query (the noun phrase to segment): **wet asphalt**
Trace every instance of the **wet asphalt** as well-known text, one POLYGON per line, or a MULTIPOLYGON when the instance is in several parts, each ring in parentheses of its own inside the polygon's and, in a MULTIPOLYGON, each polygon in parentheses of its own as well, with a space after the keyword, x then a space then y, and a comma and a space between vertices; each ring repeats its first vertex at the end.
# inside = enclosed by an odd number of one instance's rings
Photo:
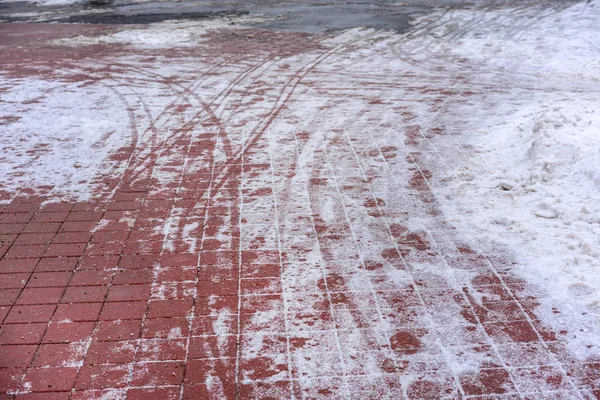
POLYGON ((196 20, 216 18, 230 18, 232 24, 236 24, 236 17, 245 16, 266 17, 251 25, 257 28, 314 33, 356 27, 365 27, 403 31, 409 28, 411 17, 430 11, 434 7, 445 6, 495 5, 509 2, 506 0, 347 0, 318 1, 312 0, 297 1, 283 0, 197 0, 148 2, 140 0, 90 0, 64 5, 51 5, 22 1, 5 1, 0 1, 0 22, 49 22, 107 24, 145 24, 171 20, 196 20))

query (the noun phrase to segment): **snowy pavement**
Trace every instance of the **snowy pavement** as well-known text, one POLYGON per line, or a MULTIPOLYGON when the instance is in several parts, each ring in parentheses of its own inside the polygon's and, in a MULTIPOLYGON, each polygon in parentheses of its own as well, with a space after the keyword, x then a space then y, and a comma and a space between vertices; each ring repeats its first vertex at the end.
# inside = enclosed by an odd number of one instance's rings
POLYGON ((406 34, 360 28, 319 35, 246 29, 215 20, 131 26, 0 24, 0 149, 0 392, 8 399, 237 399, 294 398, 341 399, 600 399, 600 201, 600 118, 596 109, 600 101, 600 2, 538 6, 445 8, 419 18, 406 34))

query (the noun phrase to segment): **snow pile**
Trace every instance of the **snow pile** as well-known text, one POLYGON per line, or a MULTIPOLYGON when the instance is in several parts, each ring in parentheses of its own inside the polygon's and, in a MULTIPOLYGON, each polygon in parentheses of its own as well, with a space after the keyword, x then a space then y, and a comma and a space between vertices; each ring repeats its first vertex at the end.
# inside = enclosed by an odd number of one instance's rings
POLYGON ((561 287, 552 287, 552 293, 569 297, 570 286, 590 285, 591 303, 600 300, 600 293, 595 289, 600 287, 600 137, 600 114, 596 113, 592 103, 573 110, 565 104, 542 111, 517 113, 513 123, 489 128, 472 139, 473 155, 459 163, 444 179, 450 182, 448 186, 455 211, 450 213, 458 223, 478 227, 477 236, 486 235, 488 240, 507 244, 520 255, 527 266, 524 272, 537 281, 540 276, 556 281, 561 287))
POLYGON ((558 12, 542 12, 535 22, 524 28, 517 18, 510 21, 520 31, 512 32, 508 24, 503 30, 492 22, 502 20, 507 10, 481 12, 481 21, 491 21, 488 26, 484 23, 459 36, 457 45, 446 45, 453 56, 461 57, 477 67, 478 74, 471 77, 473 83, 491 85, 503 89, 491 91, 478 100, 459 106, 454 112, 462 128, 458 137, 439 139, 453 144, 456 153, 444 152, 449 169, 436 185, 445 213, 453 223, 490 250, 504 248, 515 254, 519 261, 518 270, 526 279, 548 292, 541 311, 548 314, 547 322, 556 324, 557 319, 550 316, 552 306, 559 306, 563 313, 561 328, 569 327, 573 349, 583 356, 589 343, 599 344, 594 320, 590 315, 600 316, 600 115, 598 111, 600 64, 592 54, 598 53, 600 9, 598 2, 573 6, 558 12))

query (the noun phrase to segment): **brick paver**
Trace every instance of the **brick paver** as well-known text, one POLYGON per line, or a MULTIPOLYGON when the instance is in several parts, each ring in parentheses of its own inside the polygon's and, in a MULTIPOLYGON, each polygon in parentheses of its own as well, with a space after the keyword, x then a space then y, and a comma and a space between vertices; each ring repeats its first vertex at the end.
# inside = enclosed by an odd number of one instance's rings
MULTIPOLYGON (((48 79, 67 84, 102 85, 121 98, 130 116, 131 142, 109 153, 87 184, 92 196, 82 202, 58 187, 5 187, 0 214, 0 390, 10 398, 79 399, 104 398, 150 399, 267 398, 532 398, 593 398, 600 395, 600 361, 579 362, 567 349, 567 332, 553 332, 539 320, 535 290, 512 272, 512 259, 502 251, 481 252, 475 239, 454 231, 441 211, 430 180, 441 160, 432 141, 444 126, 421 126, 416 114, 424 107, 447 113, 450 99, 469 99, 451 85, 458 71, 430 71, 422 76, 406 75, 389 80, 384 71, 357 72, 349 63, 361 61, 361 48, 389 39, 393 34, 367 31, 350 37, 243 31, 228 36, 212 35, 199 47, 167 50, 135 50, 123 45, 52 47, 36 40, 54 30, 42 24, 26 37, 26 27, 3 25, 0 31, 15 33, 15 43, 0 41, 13 60, 1 68, 5 76, 48 79), (31 69, 35 65, 50 66, 55 71, 31 69), (403 92, 419 100, 402 101, 403 92), (28 54, 18 46, 28 44, 28 54)), ((61 26, 58 36, 100 35, 109 28, 61 26)))

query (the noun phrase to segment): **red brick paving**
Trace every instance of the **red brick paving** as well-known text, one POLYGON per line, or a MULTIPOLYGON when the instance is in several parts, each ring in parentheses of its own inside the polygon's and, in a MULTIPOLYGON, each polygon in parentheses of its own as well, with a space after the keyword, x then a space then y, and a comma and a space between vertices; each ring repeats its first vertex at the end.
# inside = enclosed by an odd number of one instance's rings
MULTIPOLYGON (((165 141, 155 129, 134 147, 120 148, 94 178, 94 201, 58 203, 59 195, 15 195, 0 210, 0 391, 18 399, 64 399, 121 398, 133 399, 282 398, 532 398, 600 398, 600 362, 579 362, 567 351, 564 332, 553 332, 536 317, 537 300, 530 288, 511 272, 511 261, 501 253, 483 254, 457 238, 444 219, 428 181, 430 148, 407 110, 398 115, 403 135, 383 124, 376 139, 359 120, 325 134, 307 131, 266 134, 273 121, 284 111, 300 81, 326 57, 346 51, 344 45, 334 49, 318 43, 318 36, 262 33, 262 41, 242 45, 233 37, 226 52, 240 51, 251 64, 238 75, 215 108, 236 90, 246 90, 266 73, 247 46, 275 56, 300 55, 313 60, 282 81, 272 80, 273 88, 282 92, 262 114, 243 151, 235 147, 241 140, 222 131, 231 120, 203 108, 188 122, 167 107, 162 118, 172 118, 181 126, 165 141), (114 165, 126 161, 122 172, 114 165), (251 83, 240 83, 254 74, 251 83)), ((33 74, 17 61, 5 69, 12 74, 33 74)), ((60 57, 90 57, 82 49, 60 57)), ((59 56, 46 63, 64 66, 59 56)), ((190 51, 185 60, 202 56, 190 51)), ((180 97, 173 103, 193 104, 180 97)), ((362 113, 376 107, 371 101, 362 113)), ((331 113, 325 106, 321 120, 331 113)))

